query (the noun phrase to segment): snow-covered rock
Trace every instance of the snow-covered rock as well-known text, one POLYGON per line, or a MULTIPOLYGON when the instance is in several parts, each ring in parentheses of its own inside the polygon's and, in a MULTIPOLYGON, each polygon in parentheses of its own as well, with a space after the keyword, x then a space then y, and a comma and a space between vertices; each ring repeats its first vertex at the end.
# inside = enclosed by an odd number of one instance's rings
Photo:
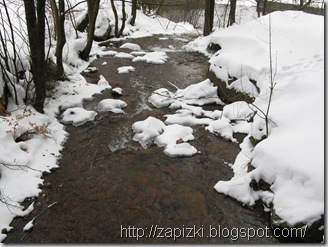
POLYGON ((87 122, 89 121, 93 121, 97 114, 95 111, 88 111, 80 107, 76 107, 72 108, 69 108, 64 111, 61 116, 62 117, 61 122, 65 124, 71 124, 77 127, 78 126, 82 125, 87 122))
POLYGON ((121 109, 124 108, 127 106, 127 103, 121 100, 113 99, 104 99, 98 103, 98 110, 101 111, 110 111, 114 113, 123 113, 125 112, 121 109))

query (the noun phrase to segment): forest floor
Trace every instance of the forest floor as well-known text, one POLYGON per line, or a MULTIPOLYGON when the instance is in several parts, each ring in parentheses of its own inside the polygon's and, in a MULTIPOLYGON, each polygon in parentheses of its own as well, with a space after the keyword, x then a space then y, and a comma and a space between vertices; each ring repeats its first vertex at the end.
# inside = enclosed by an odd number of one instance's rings
MULTIPOLYGON (((69 125, 66 129, 69 135, 57 170, 46 176, 42 195, 36 199, 35 210, 25 218, 16 218, 11 225, 15 228, 8 235, 4 243, 159 243, 272 243, 277 242, 276 238, 255 236, 249 242, 247 238, 228 236, 208 237, 211 229, 233 229, 268 229, 268 222, 260 204, 252 208, 245 207, 236 201, 215 191, 212 187, 220 180, 228 180, 234 175, 227 163, 232 163, 240 150, 238 143, 228 142, 221 138, 207 132, 200 126, 194 128, 195 139, 192 143, 201 153, 189 158, 172 158, 165 155, 162 149, 154 146, 144 149, 136 142, 132 140, 133 133, 131 127, 134 122, 153 116, 163 120, 163 115, 171 113, 170 109, 164 108, 156 109, 146 101, 154 90, 163 87, 174 89, 168 81, 181 88, 207 79, 208 59, 202 55, 181 50, 182 46, 195 37, 183 36, 168 36, 168 40, 159 40, 159 36, 121 41, 108 49, 119 51, 127 51, 118 48, 122 42, 138 43, 144 51, 165 50, 169 58, 166 63, 159 65, 142 62, 134 63, 128 59, 109 57, 98 58, 90 65, 100 69, 95 73, 82 73, 88 82, 97 84, 100 74, 104 76, 112 87, 121 87, 124 95, 119 98, 129 104, 124 110, 126 114, 116 114, 108 112, 99 113, 94 122, 90 122, 78 127, 69 125), (174 239, 168 236, 163 238, 165 231, 160 233, 160 228, 186 230, 185 235, 188 229, 201 230, 191 235, 174 239), (33 229, 29 232, 23 232, 19 229, 36 216, 33 229), (117 68, 131 65, 136 69, 128 74, 117 74, 117 68), (137 231, 146 235, 137 239, 136 232, 127 232, 129 227, 141 228, 137 231), (149 235, 150 231, 156 227, 158 232, 149 235), (167 51, 169 46, 175 49, 171 52, 167 51), (107 62, 107 66, 102 66, 103 62, 107 62)), ((83 104, 86 110, 94 110, 100 100, 113 97, 109 91, 106 91, 83 104)), ((213 110, 220 107, 212 105, 206 108, 213 110)), ((245 136, 235 135, 239 142, 245 136)))

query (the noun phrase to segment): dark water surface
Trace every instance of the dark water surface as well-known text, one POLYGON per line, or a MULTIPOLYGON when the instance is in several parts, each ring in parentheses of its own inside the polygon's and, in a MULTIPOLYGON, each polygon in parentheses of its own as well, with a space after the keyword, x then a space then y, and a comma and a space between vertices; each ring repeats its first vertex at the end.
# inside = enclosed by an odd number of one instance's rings
MULTIPOLYGON (((111 57, 100 58, 91 64, 100 70, 93 74, 84 74, 88 82, 97 82, 103 74, 113 87, 122 87, 124 95, 119 98, 127 103, 126 114, 99 113, 95 121, 79 127, 67 126, 67 130, 70 134, 57 170, 46 176, 42 194, 35 201, 35 211, 25 218, 15 219, 12 224, 13 228, 4 243, 184 243, 276 243, 276 238, 255 236, 249 240, 243 235, 245 231, 262 233, 269 226, 260 205, 250 209, 230 198, 216 192, 212 187, 220 180, 229 180, 233 174, 226 162, 232 163, 240 150, 238 144, 228 142, 205 131, 203 127, 194 127, 195 140, 191 143, 202 153, 189 158, 170 158, 163 153, 163 149, 153 146, 145 150, 137 143, 132 140, 133 133, 131 127, 134 122, 145 119, 150 115, 165 121, 163 115, 172 111, 168 109, 154 109, 147 101, 152 91, 162 87, 174 90, 168 81, 182 88, 206 79, 208 59, 199 54, 186 52, 180 49, 191 37, 178 37, 170 36, 168 40, 159 40, 157 36, 123 41, 137 43, 146 51, 162 49, 172 45, 176 52, 167 52, 169 59, 164 65, 157 65, 140 62, 134 63, 130 60, 111 57), (22 233, 23 225, 37 215, 32 232, 22 233), (117 67, 133 65, 136 70, 128 74, 117 74, 117 67), (109 65, 100 66, 105 60, 109 65), (48 209, 53 202, 57 203, 48 209)), ((106 98, 112 98, 111 93, 107 91, 84 104, 86 109, 95 110, 99 101, 106 98)), ((116 48, 114 43, 113 50, 128 51, 116 48)), ((237 136, 241 142, 242 136, 237 136)))

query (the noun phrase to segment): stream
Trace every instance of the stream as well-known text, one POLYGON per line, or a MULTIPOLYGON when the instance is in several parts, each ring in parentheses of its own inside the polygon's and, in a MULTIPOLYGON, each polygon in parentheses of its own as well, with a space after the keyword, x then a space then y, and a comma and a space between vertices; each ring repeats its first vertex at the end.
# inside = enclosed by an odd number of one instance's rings
MULTIPOLYGON (((126 52, 130 50, 117 48, 124 42, 138 43, 144 51, 165 51, 170 59, 164 64, 158 65, 107 56, 98 58, 90 65, 100 69, 95 73, 82 73, 88 82, 97 83, 100 75, 104 75, 112 87, 121 87, 124 95, 119 98, 129 104, 124 110, 127 114, 116 114, 109 112, 99 112, 94 122, 89 122, 79 127, 67 126, 69 134, 58 168, 50 174, 44 176, 45 182, 39 197, 28 201, 35 200, 35 210, 24 218, 17 218, 11 224, 14 228, 3 243, 195 243, 254 243, 261 244, 278 242, 276 238, 257 235, 249 239, 242 235, 242 230, 262 232, 257 229, 269 229, 268 220, 260 204, 250 209, 231 198, 216 192, 212 187, 220 180, 228 180, 234 175, 228 163, 232 163, 240 150, 239 144, 226 141, 208 132, 201 126, 193 126, 195 139, 192 143, 201 153, 189 158, 170 158, 163 153, 163 148, 152 146, 144 150, 140 144, 132 140, 133 133, 131 127, 134 122, 143 120, 150 116, 165 120, 163 115, 174 112, 167 108, 156 109, 148 102, 148 98, 154 90, 164 87, 174 91, 174 87, 170 83, 182 88, 206 79, 209 59, 200 54, 187 52, 180 48, 196 37, 188 36, 167 36, 167 39, 159 39, 160 35, 144 38, 125 40, 115 43, 109 49, 126 52), (132 65, 136 70, 127 74, 117 74, 117 68, 132 65), (31 232, 22 232, 23 226, 35 216, 34 226, 31 232), (105 66, 101 66, 105 62, 109 63, 105 66)), ((83 103, 86 110, 96 110, 98 102, 105 98, 114 98, 108 90, 83 103)), ((240 143, 244 135, 234 135, 240 143)), ((208 109, 218 109, 221 107, 210 105, 208 109)))

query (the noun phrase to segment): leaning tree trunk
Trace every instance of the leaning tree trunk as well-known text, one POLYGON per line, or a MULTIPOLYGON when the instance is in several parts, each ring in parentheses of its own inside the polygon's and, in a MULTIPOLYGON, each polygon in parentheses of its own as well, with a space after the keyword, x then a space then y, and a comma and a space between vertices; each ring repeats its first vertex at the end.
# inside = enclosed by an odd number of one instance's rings
POLYGON ((87 0, 88 10, 88 24, 87 39, 87 43, 85 47, 79 54, 80 58, 84 60, 88 60, 89 56, 92 46, 94 35, 96 21, 99 9, 99 4, 100 0, 87 0))
POLYGON ((31 68, 36 91, 35 106, 34 104, 36 110, 43 113, 43 109, 46 92, 45 87, 45 0, 36 0, 36 8, 35 10, 34 0, 24 0, 25 11, 27 28, 28 32, 28 37, 30 48, 31 62, 31 68))
POLYGON ((205 5, 205 17, 204 26, 203 35, 205 36, 209 35, 212 31, 213 25, 214 14, 215 2, 214 0, 206 0, 205 5))
POLYGON ((130 24, 133 26, 135 25, 135 23, 137 12, 137 0, 132 0, 132 3, 131 16, 130 24))
POLYGON ((58 3, 58 8, 55 0, 51 0, 51 5, 54 15, 56 34, 56 43, 57 41, 56 47, 56 51, 57 77, 58 79, 63 78, 64 74, 63 59, 63 48, 66 42, 65 29, 64 25, 65 21, 65 4, 64 0, 59 0, 58 3))
POLYGON ((230 26, 234 24, 235 23, 235 19, 236 5, 236 0, 230 0, 230 10, 228 24, 227 26, 230 26))

